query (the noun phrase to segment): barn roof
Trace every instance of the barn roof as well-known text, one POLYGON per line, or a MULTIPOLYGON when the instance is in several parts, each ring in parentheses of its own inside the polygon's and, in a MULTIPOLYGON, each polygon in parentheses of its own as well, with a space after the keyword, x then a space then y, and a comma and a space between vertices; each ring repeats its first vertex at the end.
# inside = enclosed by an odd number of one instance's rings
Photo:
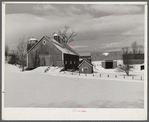
POLYGON ((27 53, 28 53, 33 49, 36 47, 36 46, 44 37, 49 41, 55 46, 62 52, 67 54, 78 55, 80 54, 77 53, 71 48, 66 44, 63 44, 62 42, 62 44, 58 42, 54 39, 47 36, 43 36, 30 50, 29 49, 27 53))
POLYGON ((86 60, 88 59, 83 59, 79 65, 78 67, 79 67, 84 63, 86 62, 88 64, 92 67, 93 66, 90 61, 86 60))
POLYGON ((92 61, 96 61, 105 60, 122 60, 122 55, 121 51, 114 51, 112 52, 105 52, 107 53, 103 52, 95 52, 91 53, 91 55, 92 61))

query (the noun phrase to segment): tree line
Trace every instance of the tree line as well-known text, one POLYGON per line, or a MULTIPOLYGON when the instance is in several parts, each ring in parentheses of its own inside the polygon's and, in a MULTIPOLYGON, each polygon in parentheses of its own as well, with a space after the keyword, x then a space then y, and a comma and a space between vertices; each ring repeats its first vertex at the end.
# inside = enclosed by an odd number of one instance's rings
POLYGON ((121 68, 119 69, 125 72, 128 77, 130 72, 130 70, 134 67, 131 66, 127 60, 129 59, 125 59, 124 56, 124 55, 135 54, 133 55, 138 54, 144 54, 144 47, 141 45, 137 44, 137 42, 132 42, 131 46, 129 47, 123 47, 122 50, 123 61, 123 65, 118 67, 121 68))

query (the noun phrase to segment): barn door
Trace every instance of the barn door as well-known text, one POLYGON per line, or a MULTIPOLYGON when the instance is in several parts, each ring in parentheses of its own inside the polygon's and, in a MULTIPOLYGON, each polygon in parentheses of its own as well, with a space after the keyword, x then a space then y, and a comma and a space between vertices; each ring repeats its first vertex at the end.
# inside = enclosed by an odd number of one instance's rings
POLYGON ((52 60, 50 56, 46 56, 45 59, 45 66, 51 66, 52 62, 52 60))
POLYGON ((45 66, 45 57, 40 57, 40 66, 45 66))

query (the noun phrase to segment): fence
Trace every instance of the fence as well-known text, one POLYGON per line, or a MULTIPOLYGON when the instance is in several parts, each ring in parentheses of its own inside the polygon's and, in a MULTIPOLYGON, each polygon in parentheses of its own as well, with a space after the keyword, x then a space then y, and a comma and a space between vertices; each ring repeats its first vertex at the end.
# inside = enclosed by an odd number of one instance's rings
POLYGON ((104 78, 119 79, 134 80, 144 80, 144 77, 142 76, 133 75, 127 76, 128 75, 123 75, 117 74, 119 75, 113 74, 104 74, 100 73, 99 75, 99 73, 87 74, 80 73, 74 72, 70 72, 64 71, 63 74, 70 75, 72 75, 84 77, 91 77, 100 78, 104 78))

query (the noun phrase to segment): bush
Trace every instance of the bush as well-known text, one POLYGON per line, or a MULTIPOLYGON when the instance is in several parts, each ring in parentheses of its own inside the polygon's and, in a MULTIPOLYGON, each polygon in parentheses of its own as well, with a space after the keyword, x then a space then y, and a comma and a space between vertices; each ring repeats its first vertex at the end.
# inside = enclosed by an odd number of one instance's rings
POLYGON ((15 64, 16 65, 18 60, 19 60, 17 57, 17 55, 13 54, 11 55, 10 56, 10 60, 7 62, 10 64, 15 64))

